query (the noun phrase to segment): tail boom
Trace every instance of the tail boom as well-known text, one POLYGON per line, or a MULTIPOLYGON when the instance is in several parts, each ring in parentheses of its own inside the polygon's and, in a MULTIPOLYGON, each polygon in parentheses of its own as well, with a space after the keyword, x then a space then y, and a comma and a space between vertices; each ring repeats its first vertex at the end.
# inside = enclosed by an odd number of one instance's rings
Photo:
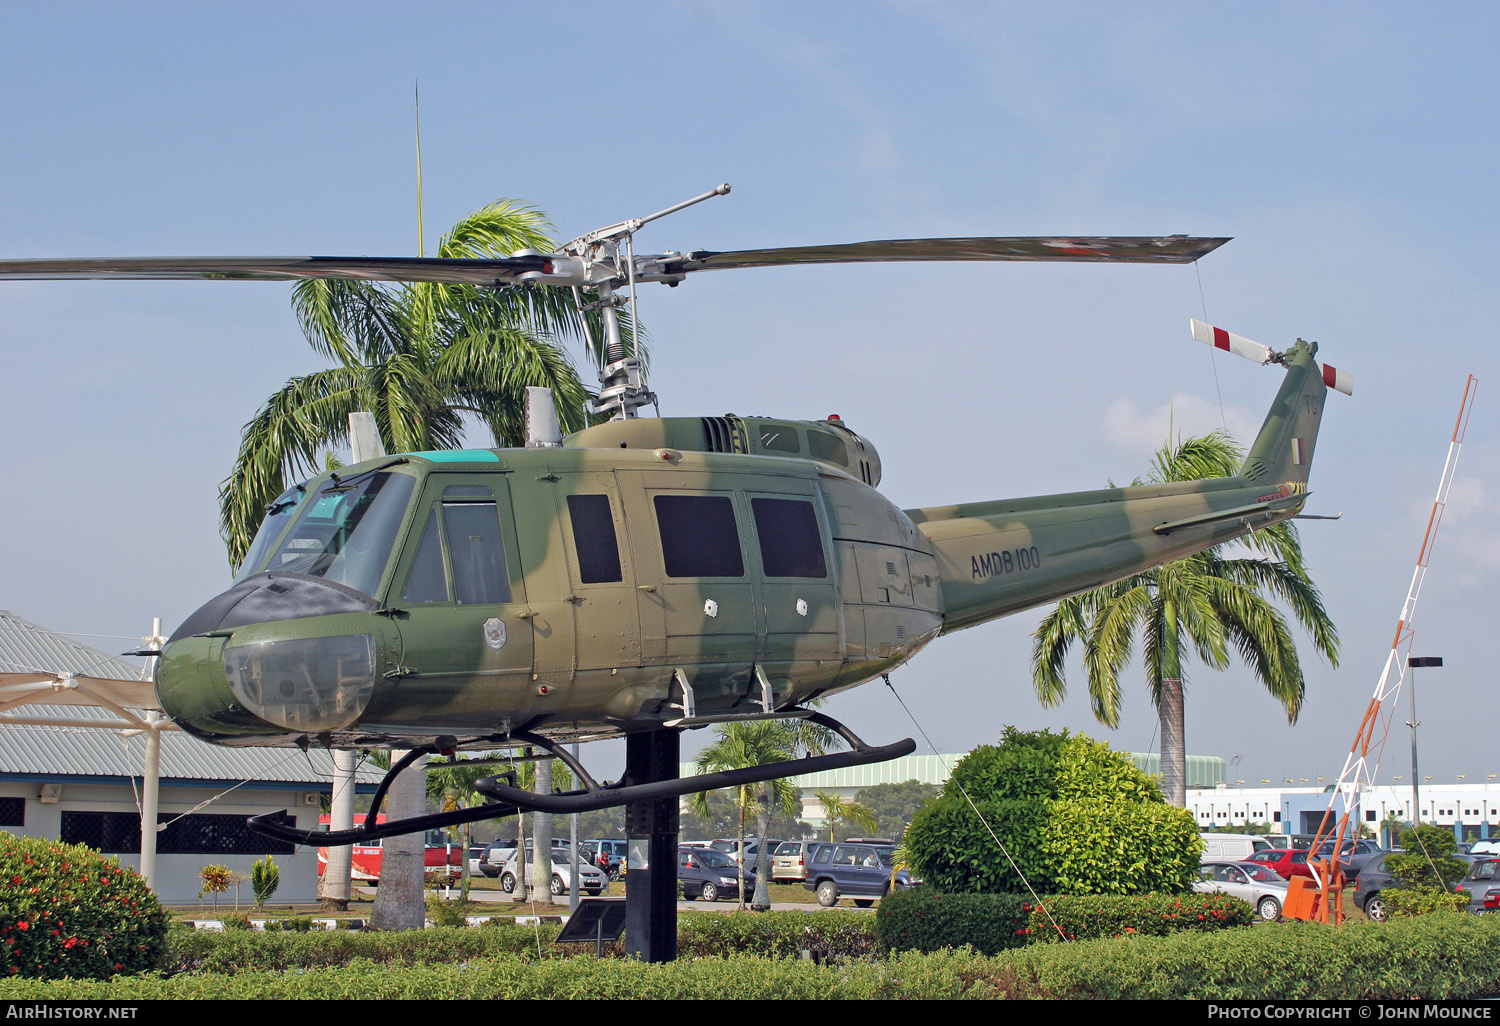
POLYGON ((1295 516, 1307 501, 1306 483, 1327 387, 1312 344, 1300 342, 1283 356, 1288 373, 1244 464, 1233 477, 1140 486, 910 510, 907 514, 936 555, 942 580, 944 634, 1115 582, 1295 516))

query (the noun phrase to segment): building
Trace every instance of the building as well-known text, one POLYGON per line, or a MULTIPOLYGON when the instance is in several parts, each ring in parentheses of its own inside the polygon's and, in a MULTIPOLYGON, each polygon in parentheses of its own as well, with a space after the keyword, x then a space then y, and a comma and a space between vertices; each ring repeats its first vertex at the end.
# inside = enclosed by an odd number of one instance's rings
MULTIPOLYGON (((209 745, 179 731, 159 715, 151 685, 136 666, 0 610, 0 831, 87 844, 140 871, 143 811, 154 803, 157 827, 155 864, 148 876, 155 892, 166 903, 198 902, 201 867, 217 863, 248 876, 252 862, 269 854, 281 869, 277 902, 312 902, 317 900, 317 852, 256 834, 246 826, 247 817, 272 813, 303 829, 316 829, 322 796, 329 795, 333 761, 327 752, 264 748, 232 749, 209 745), (151 745, 157 745, 153 782, 151 745)), ((361 771, 360 790, 373 790, 381 772, 361 771)))

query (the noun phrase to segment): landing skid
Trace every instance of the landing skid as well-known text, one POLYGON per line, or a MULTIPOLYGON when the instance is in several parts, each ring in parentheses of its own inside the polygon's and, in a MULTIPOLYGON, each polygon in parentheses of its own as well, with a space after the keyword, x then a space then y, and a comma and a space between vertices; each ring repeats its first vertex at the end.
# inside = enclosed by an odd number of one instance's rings
POLYGON ((663 780, 633 782, 628 773, 624 780, 600 786, 564 747, 540 735, 517 731, 507 736, 504 743, 530 745, 566 763, 583 788, 544 796, 515 787, 514 773, 479 779, 474 790, 498 801, 476 808, 409 818, 376 825, 377 813, 394 778, 423 755, 436 754, 439 748, 431 745, 411 751, 391 767, 372 796, 371 809, 360 826, 350 830, 325 832, 296 829, 271 820, 282 813, 251 817, 246 824, 257 833, 291 843, 312 846, 340 846, 360 844, 378 839, 536 811, 565 815, 765 781, 773 779, 881 762, 913 753, 917 745, 910 737, 886 746, 869 746, 847 727, 824 713, 794 708, 778 714, 806 719, 831 729, 849 743, 850 750, 734 770, 663 780))

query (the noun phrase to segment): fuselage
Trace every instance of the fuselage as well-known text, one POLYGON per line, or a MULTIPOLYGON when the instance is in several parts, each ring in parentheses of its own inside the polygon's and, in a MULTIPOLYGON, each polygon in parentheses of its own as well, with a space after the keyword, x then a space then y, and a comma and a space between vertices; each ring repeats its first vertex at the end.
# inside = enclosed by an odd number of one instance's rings
POLYGON ((864 682, 904 662, 936 636, 1117 581, 1296 515, 1302 508, 1325 392, 1312 346, 1299 342, 1286 357, 1288 373, 1243 467, 1230 477, 901 510, 877 493, 881 463, 872 445, 839 422, 736 417, 629 419, 587 428, 558 447, 430 452, 384 457, 314 478, 272 503, 235 586, 191 614, 165 646, 156 672, 162 707, 185 729, 222 744, 274 744, 494 746, 517 731, 577 740, 769 713, 864 682))
POLYGON ((763 712, 861 683, 909 658, 941 630, 943 602, 935 555, 909 517, 873 489, 880 467, 872 447, 838 424, 731 418, 610 423, 580 433, 562 447, 434 452, 380 458, 315 478, 274 503, 235 586, 188 618, 165 647, 156 681, 163 706, 185 729, 219 743, 373 745, 451 738, 461 745, 525 730, 566 738, 609 736, 685 718, 763 712))

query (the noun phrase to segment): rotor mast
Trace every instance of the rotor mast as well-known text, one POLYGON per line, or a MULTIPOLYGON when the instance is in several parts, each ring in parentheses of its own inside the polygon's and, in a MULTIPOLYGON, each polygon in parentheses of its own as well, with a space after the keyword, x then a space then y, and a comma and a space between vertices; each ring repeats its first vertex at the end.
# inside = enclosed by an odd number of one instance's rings
MULTIPOLYGON (((728 194, 732 188, 725 182, 707 192, 644 217, 627 220, 580 236, 562 246, 558 252, 580 259, 586 281, 596 290, 598 301, 579 310, 598 311, 603 322, 605 367, 599 373, 600 389, 598 398, 587 404, 588 413, 609 413, 611 421, 636 418, 639 407, 656 404, 658 397, 645 386, 641 362, 634 354, 634 346, 623 341, 618 310, 634 301, 637 269, 632 236, 645 224, 709 199, 728 194), (628 297, 617 291, 622 284, 629 288, 628 297)), ((544 271, 533 280, 548 280, 544 271)), ((654 274, 651 280, 667 280, 654 274)))

